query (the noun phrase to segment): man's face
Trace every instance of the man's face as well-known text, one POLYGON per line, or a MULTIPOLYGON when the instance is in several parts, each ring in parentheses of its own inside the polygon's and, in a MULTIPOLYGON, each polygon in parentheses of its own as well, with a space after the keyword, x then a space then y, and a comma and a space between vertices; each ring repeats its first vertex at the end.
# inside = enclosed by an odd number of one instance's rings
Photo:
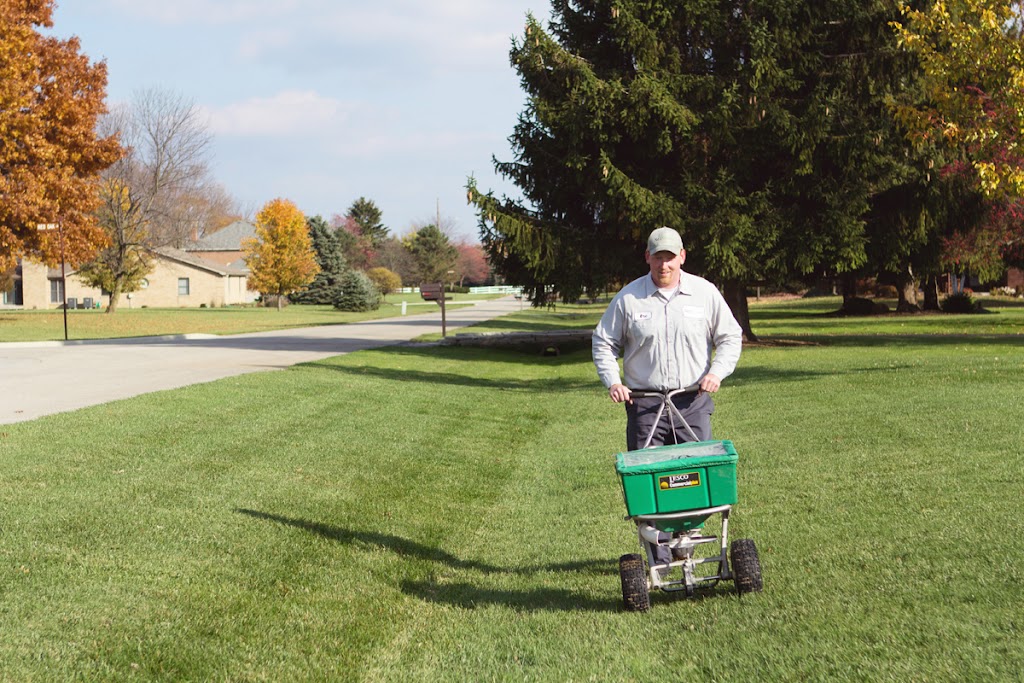
POLYGON ((645 260, 649 265, 652 278, 657 287, 662 288, 672 287, 678 284, 680 270, 685 261, 686 252, 683 250, 678 254, 668 251, 660 251, 653 254, 645 251, 645 260))

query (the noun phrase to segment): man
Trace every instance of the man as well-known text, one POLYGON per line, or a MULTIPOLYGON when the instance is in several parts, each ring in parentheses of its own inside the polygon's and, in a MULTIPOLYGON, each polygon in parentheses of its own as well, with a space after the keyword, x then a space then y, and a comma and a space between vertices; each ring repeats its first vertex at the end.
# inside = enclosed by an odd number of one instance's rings
POLYGON ((692 441, 682 425, 671 426, 667 408, 658 425, 653 424, 662 400, 657 397, 632 399, 631 391, 651 391, 662 392, 696 386, 700 391, 678 394, 673 401, 699 440, 711 440, 711 416, 714 406, 711 396, 734 370, 741 352, 742 330, 716 287, 704 279, 682 271, 686 256, 678 231, 668 227, 661 227, 651 232, 645 256, 651 272, 630 283, 615 296, 594 331, 592 339, 593 359, 600 379, 607 388, 612 401, 627 404, 627 450, 640 449, 653 429, 652 446, 692 441), (617 358, 623 356, 624 383, 620 376, 617 358))

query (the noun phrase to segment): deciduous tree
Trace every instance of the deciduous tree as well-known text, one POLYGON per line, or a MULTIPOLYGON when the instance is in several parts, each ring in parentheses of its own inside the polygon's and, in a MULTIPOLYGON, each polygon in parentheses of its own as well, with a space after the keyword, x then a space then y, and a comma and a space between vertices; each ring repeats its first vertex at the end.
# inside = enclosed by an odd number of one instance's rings
POLYGON ((917 100, 895 99, 892 106, 917 147, 932 146, 942 149, 948 161, 935 169, 941 183, 940 196, 948 197, 955 203, 943 209, 953 219, 939 229, 939 262, 955 276, 969 272, 984 279, 994 279, 1003 273, 1005 261, 1024 240, 1021 203, 1024 198, 1024 31, 1023 3, 1018 0, 954 0, 913 6, 904 2, 902 19, 892 22, 902 47, 921 61, 924 96, 917 100), (971 188, 982 197, 973 197, 971 188))
POLYGON ((96 120, 105 111, 106 67, 104 62, 92 63, 81 52, 77 37, 64 40, 41 34, 39 29, 52 27, 53 0, 35 0, 31 2, 0 2, 0 272, 13 267, 18 256, 26 255, 52 264, 60 261, 60 238, 62 233, 66 260, 74 265, 90 257, 107 242, 93 212, 98 203, 95 185, 98 175, 122 154, 116 136, 97 134, 96 120), (61 230, 39 231, 37 224, 60 223, 61 230))
POLYGON ((293 202, 278 198, 267 203, 256 217, 256 238, 247 240, 243 244, 244 258, 251 272, 248 281, 249 289, 277 296, 279 311, 282 304, 282 298, 310 284, 319 271, 307 223, 303 214, 293 202))
POLYGON ((465 241, 460 241, 455 245, 458 251, 458 256, 455 268, 461 287, 467 282, 479 285, 485 283, 490 275, 490 268, 485 252, 479 243, 469 243, 465 241))
POLYGON ((382 295, 386 295, 398 290, 402 286, 402 282, 401 278, 398 274, 383 267, 373 267, 366 274, 376 286, 382 295))
POLYGON ((130 103, 114 110, 101 120, 101 130, 119 134, 127 152, 104 173, 101 191, 102 207, 97 214, 111 244, 84 272, 86 281, 96 286, 102 285, 111 292, 108 313, 116 312, 121 294, 133 290, 141 280, 138 271, 149 267, 148 251, 158 246, 181 246, 183 236, 195 228, 196 214, 206 213, 196 205, 208 193, 222 192, 210 176, 208 161, 212 139, 195 105, 179 94, 153 89, 137 93, 130 103))
POLYGON ((380 245, 375 255, 374 262, 376 266, 384 267, 398 275, 404 283, 414 283, 418 281, 418 276, 415 261, 411 253, 401 239, 394 236, 388 236, 380 245))
POLYGON ((367 236, 363 234, 361 228, 354 218, 350 215, 342 216, 335 214, 331 223, 335 230, 338 240, 347 263, 353 269, 365 271, 374 259, 375 251, 372 240, 367 236))
POLYGON ((919 58, 922 66, 927 98, 919 102, 895 102, 895 108, 901 120, 917 142, 939 142, 963 153, 976 176, 979 188, 989 196, 1009 193, 1014 196, 1024 196, 1024 150, 1021 145, 1024 134, 1024 46, 1022 36, 1024 3, 1019 0, 951 0, 926 3, 924 8, 904 2, 901 20, 893 22, 900 44, 919 58))

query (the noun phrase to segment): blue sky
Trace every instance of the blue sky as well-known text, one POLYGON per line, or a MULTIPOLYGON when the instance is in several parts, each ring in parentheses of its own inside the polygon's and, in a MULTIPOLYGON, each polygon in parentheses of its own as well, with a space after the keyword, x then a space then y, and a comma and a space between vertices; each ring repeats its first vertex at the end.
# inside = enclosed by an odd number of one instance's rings
POLYGON ((518 196, 515 187, 494 175, 491 157, 512 158, 508 138, 526 101, 507 56, 513 35, 522 37, 527 11, 546 21, 550 12, 547 0, 129 0, 58 0, 53 34, 80 37, 83 51, 93 60, 107 60, 109 101, 127 101, 135 91, 158 87, 182 95, 203 109, 214 137, 213 174, 238 201, 254 211, 273 197, 291 198, 307 215, 343 213, 360 195, 376 201, 391 232, 402 235, 415 222, 433 222, 438 201, 443 223, 451 221, 456 235, 476 238, 476 217, 465 201, 465 179, 474 174, 481 188, 518 196))

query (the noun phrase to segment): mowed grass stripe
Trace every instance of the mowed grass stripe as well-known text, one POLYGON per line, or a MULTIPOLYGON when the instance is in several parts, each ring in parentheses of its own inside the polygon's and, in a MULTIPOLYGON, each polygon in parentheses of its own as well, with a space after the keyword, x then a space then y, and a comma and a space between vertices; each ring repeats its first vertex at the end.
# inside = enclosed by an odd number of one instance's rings
POLYGON ((1021 408, 1017 398, 1024 370, 1017 343, 903 343, 889 348, 839 337, 836 344, 749 349, 718 399, 715 434, 734 440, 740 453, 740 499, 731 522, 732 536, 756 539, 765 571, 766 592, 740 600, 726 584, 691 601, 657 593, 648 615, 621 613, 616 559, 636 549, 634 528, 626 521, 611 458, 622 445, 623 417, 597 384, 586 350, 549 359, 521 353, 441 348, 399 348, 357 353, 280 372, 246 376, 5 427, 0 442, 0 672, 6 680, 211 680, 638 680, 696 676, 698 680, 1010 680, 1024 663, 1017 612, 1022 596, 1021 408))

